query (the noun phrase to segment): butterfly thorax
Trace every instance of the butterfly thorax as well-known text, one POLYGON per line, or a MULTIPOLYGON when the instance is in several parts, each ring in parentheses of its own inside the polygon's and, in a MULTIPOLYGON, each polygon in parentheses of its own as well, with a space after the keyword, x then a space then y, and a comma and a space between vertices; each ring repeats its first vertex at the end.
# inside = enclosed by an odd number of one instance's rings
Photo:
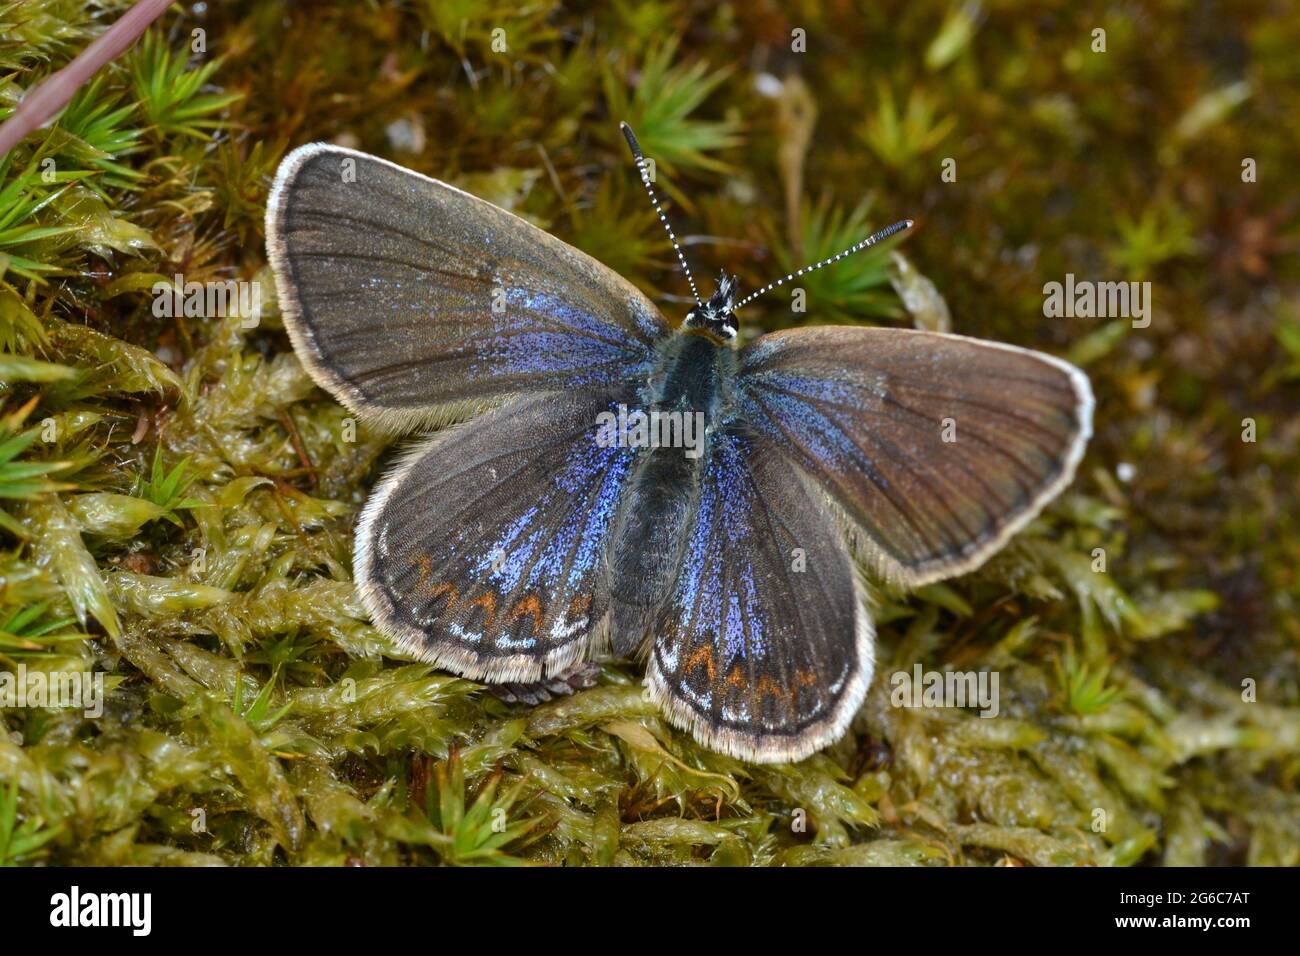
POLYGON ((728 401, 736 369, 736 352, 728 346, 720 343, 711 335, 684 328, 677 333, 669 336, 657 349, 657 355, 641 397, 648 407, 700 411, 712 423, 724 409, 728 401))

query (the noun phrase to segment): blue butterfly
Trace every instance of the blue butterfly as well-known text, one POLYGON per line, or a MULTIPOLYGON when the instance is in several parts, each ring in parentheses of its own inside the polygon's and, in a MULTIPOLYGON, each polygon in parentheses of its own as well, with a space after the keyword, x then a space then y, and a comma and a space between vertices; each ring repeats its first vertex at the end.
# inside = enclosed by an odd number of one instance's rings
MULTIPOLYGON (((419 657, 467 677, 492 682, 544 681, 592 659, 645 654, 647 688, 668 719, 710 748, 760 763, 801 759, 842 736, 872 680, 874 632, 853 556, 881 579, 915 586, 975 569, 1071 481, 1090 433, 1093 400, 1087 377, 1063 361, 1028 350, 946 334, 881 328, 815 327, 768 334, 738 348, 736 312, 758 294, 911 226, 903 222, 737 301, 735 281, 727 276, 673 328, 641 291, 593 259, 491 203, 371 155, 313 143, 291 152, 279 169, 267 210, 267 238, 284 320, 297 353, 315 380, 362 420, 393 431, 441 428, 405 454, 374 490, 357 526, 355 572, 361 597, 378 628, 419 657), (629 439, 633 432, 604 426, 630 420, 702 424, 692 448, 629 439)), ((623 127, 645 185, 666 228, 636 137, 623 127)))

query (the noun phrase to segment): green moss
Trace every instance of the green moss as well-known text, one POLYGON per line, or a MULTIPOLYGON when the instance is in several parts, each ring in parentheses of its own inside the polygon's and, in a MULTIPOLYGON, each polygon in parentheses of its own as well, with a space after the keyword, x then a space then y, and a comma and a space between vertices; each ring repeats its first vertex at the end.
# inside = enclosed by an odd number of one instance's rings
MULTIPOLYGON (((802 12, 679 2, 619 4, 582 14, 484 1, 299 5, 276 0, 174 8, 138 47, 83 88, 57 124, 34 133, 0 163, 0 666, 51 675, 92 669, 108 674, 101 718, 70 709, 10 708, 0 711, 0 863, 211 864, 711 863, 717 865, 1300 864, 1300 575, 1300 393, 1294 157, 1300 17, 1162 4, 1143 18, 1053 1, 1033 15, 925 2, 887 10, 808 4, 802 12), (749 288, 906 215, 920 221, 904 252, 857 256, 810 278, 806 313, 775 294, 746 309, 746 334, 809 322, 908 322, 1049 350, 1086 366, 1098 395, 1097 432, 1073 489, 980 572, 908 595, 877 588, 878 677, 848 738, 794 767, 754 767, 704 750, 660 719, 628 662, 606 665, 597 686, 535 708, 505 704, 475 684, 403 659, 367 621, 351 587, 351 526, 392 446, 312 386, 283 334, 261 240, 265 188, 288 147, 323 138, 377 152, 500 202, 604 259, 676 312, 685 289, 623 151, 617 120, 636 126, 701 274, 727 267, 749 288), (1042 317, 1042 285, 1066 274, 1153 282, 1153 324, 1042 317), (997 670, 1000 713, 894 707, 889 676, 919 663, 929 670, 997 670), (153 286, 180 273, 190 282, 237 278, 259 284, 260 313, 213 319, 155 316, 153 286), (1094 27, 1108 29, 1108 52, 1090 51, 1094 27), (807 53, 791 51, 792 29, 806 30, 807 53), (1259 182, 1242 182, 1243 159, 1254 159, 1259 182)), ((0 4, 0 118, 39 80, 70 60, 127 2, 0 4)))

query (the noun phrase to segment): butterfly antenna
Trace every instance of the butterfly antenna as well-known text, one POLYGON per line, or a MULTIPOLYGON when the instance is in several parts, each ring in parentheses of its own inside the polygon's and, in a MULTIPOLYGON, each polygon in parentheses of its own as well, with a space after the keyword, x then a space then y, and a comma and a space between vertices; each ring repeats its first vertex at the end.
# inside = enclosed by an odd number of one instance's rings
POLYGON ((677 257, 686 276, 697 305, 704 305, 698 293, 694 280, 681 247, 653 189, 645 158, 633 131, 626 122, 621 122, 620 127, 634 158, 644 186, 657 214, 669 237, 677 257))
POLYGON ((734 305, 733 311, 737 310, 760 295, 780 286, 790 279, 802 276, 834 263, 846 257, 876 244, 890 237, 913 228, 914 220, 905 219, 884 228, 839 253, 811 265, 806 266, 779 279, 750 294, 734 305))

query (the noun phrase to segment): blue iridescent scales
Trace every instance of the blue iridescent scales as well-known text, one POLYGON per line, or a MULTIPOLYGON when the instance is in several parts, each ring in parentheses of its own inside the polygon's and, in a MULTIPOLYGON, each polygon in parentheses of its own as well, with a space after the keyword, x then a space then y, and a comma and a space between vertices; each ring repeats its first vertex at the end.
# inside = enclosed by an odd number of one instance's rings
POLYGON ((386 614, 421 633, 441 633, 448 652, 482 670, 513 668, 521 655, 577 657, 604 603, 591 600, 599 588, 609 527, 635 457, 631 449, 598 446, 591 423, 595 415, 614 406, 617 397, 574 390, 554 400, 544 397, 512 401, 467 425, 445 429, 408 459, 392 479, 401 493, 388 496, 372 527, 374 550, 383 558, 367 579, 386 614))
POLYGON ((440 429, 410 447, 376 487, 357 525, 355 573, 362 599, 378 628, 411 653, 468 677, 495 682, 535 681, 607 654, 644 655, 648 688, 668 719, 709 747, 763 763, 802 758, 844 734, 872 679, 873 632, 856 565, 906 585, 971 571, 997 550, 1070 481, 1090 432, 1092 401, 1086 377, 1062 361, 1024 349, 922 332, 841 327, 777 333, 736 349, 733 287, 729 281, 675 330, 641 292, 599 263, 522 220, 453 187, 364 154, 317 143, 294 151, 280 168, 267 212, 268 245, 285 322, 296 351, 315 380, 365 421, 397 432, 440 429), (700 414, 706 423, 701 454, 599 439, 599 416, 613 410, 700 414))

